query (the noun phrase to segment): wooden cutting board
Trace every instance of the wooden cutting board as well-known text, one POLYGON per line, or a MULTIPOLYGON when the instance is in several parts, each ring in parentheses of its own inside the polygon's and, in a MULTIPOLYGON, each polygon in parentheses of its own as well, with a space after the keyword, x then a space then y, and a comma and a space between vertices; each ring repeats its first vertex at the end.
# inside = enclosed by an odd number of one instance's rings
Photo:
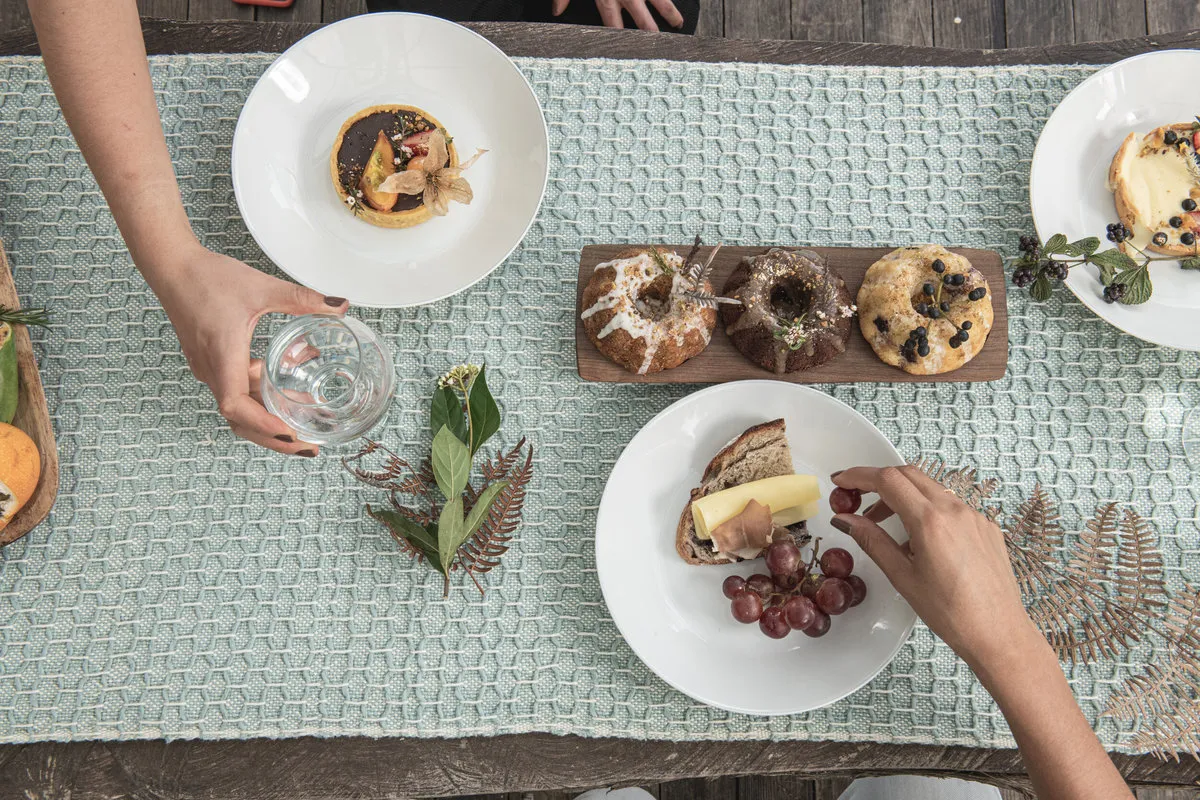
MULTIPOLYGON (((632 374, 604 357, 587 337, 580 316, 583 291, 598 264, 614 259, 619 252, 637 244, 589 245, 582 250, 576 301, 576 343, 578 372, 583 380, 605 382, 656 383, 715 383, 746 379, 773 379, 799 383, 901 382, 973 382, 998 380, 1006 374, 1008 347, 1006 280, 1001 255, 992 251, 956 248, 950 250, 966 257, 986 277, 993 297, 994 323, 986 344, 973 360, 957 371, 935 376, 915 376, 881 362, 864 338, 855 319, 846 351, 825 364, 809 370, 777 375, 747 360, 731 343, 719 321, 708 349, 676 368, 647 375, 632 374)), ((806 247, 823 256, 845 281, 853 299, 856 295, 869 266, 895 248, 840 248, 806 247)), ((711 280, 718 293, 741 258, 766 252, 769 247, 723 247, 714 262, 711 280)), ((683 256, 690 250, 690 245, 667 245, 683 256)), ((707 257, 707 247, 699 255, 707 257)))
MULTIPOLYGON (((46 517, 57 496, 59 480, 59 464, 55 439, 44 391, 35 359, 28 330, 22 325, 13 325, 18 366, 19 394, 17 411, 12 424, 29 435, 37 445, 41 458, 41 473, 38 485, 32 497, 0 533, 0 547, 18 539, 40 523, 46 517)), ((4 252, 3 242, 0 240, 0 305, 12 309, 20 307, 16 288, 4 252)))

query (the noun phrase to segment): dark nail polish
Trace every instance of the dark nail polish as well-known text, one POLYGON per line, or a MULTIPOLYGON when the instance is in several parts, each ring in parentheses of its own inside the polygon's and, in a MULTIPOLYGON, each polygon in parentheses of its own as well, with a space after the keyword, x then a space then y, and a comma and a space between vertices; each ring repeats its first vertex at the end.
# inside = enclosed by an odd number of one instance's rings
POLYGON ((845 470, 840 470, 833 472, 830 476, 830 480, 836 479, 837 476, 841 474, 845 470))
POLYGON ((295 454, 307 458, 313 458, 317 456, 317 452, 310 449, 299 451, 295 454))
POLYGON ((844 520, 837 518, 833 518, 831 521, 831 525, 836 529, 846 534, 849 534, 851 530, 850 524, 844 520))
POLYGON ((327 306, 334 307, 339 307, 346 302, 345 298, 327 296, 323 299, 327 306))
POLYGON ((293 437, 289 435, 280 434, 275 436, 274 438, 279 441, 286 443, 291 443, 295 441, 293 437))

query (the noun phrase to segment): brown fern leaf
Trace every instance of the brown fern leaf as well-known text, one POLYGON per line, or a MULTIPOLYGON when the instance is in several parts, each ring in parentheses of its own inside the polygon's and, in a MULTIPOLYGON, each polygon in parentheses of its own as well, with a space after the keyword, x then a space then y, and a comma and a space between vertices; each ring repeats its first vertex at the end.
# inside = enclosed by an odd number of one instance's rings
POLYGON ((1159 715, 1150 723, 1141 727, 1132 738, 1129 743, 1133 749, 1139 752, 1148 752, 1163 761, 1172 760, 1178 762, 1181 755, 1189 755, 1200 760, 1200 704, 1192 702, 1177 705, 1168 713, 1159 715))
POLYGON ((1000 511, 986 503, 995 493, 999 487, 997 479, 978 480, 978 472, 972 468, 951 468, 938 457, 924 457, 912 463, 915 467, 951 491, 973 509, 994 520, 1000 511))
POLYGON ((1164 620, 1165 634, 1168 638, 1172 649, 1179 657, 1193 661, 1200 660, 1200 590, 1190 586, 1183 592, 1171 597, 1164 620))
POLYGON ((499 450, 494 458, 489 458, 482 466, 480 471, 483 477, 483 481, 478 489, 469 484, 465 489, 464 513, 470 513, 475 503, 486 488, 495 482, 505 480, 517 460, 526 441, 524 437, 506 454, 499 450))
POLYGON ((1114 577, 1117 597, 1116 602, 1124 614, 1143 617, 1153 615, 1165 607, 1166 589, 1163 576, 1163 557, 1154 531, 1142 516, 1126 508, 1119 526, 1120 532, 1116 567, 1114 577))
POLYGON ((1012 566, 1024 594, 1031 597, 1053 583, 1050 565, 1057 562, 1057 552, 1062 546, 1063 536, 1058 509, 1050 495, 1040 483, 1035 485, 1032 495, 1020 505, 1018 513, 1014 515, 1002 526, 1012 566))
POLYGON ((1163 663, 1148 663, 1142 673, 1130 677, 1109 698, 1101 715, 1131 721, 1141 718, 1152 719, 1172 712, 1181 702, 1194 704, 1200 696, 1200 664, 1179 657, 1169 651, 1163 663))
MULTIPOLYGON (((523 465, 513 464, 505 475, 508 485, 497 494, 486 519, 479 529, 460 550, 460 558, 468 571, 481 573, 489 571, 499 564, 499 558, 508 548, 508 544, 520 522, 526 495, 526 488, 533 475, 533 445, 526 445, 527 455, 523 465)), ((525 446, 524 439, 517 447, 525 446)))

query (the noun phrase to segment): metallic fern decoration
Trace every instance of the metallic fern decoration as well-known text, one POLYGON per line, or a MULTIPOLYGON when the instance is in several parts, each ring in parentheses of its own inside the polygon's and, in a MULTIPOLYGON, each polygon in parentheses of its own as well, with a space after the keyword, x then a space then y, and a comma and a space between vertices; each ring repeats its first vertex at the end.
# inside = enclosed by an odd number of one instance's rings
POLYGON ((925 458, 914 464, 977 510, 999 523, 1006 538, 1011 562, 1032 619, 1062 660, 1087 663, 1103 658, 1116 659, 1152 632, 1156 634, 1155 653, 1140 674, 1131 677, 1110 697, 1102 714, 1134 725, 1130 746, 1165 759, 1187 754, 1200 759, 1200 591, 1193 588, 1170 596, 1165 586, 1163 560, 1156 533, 1145 518, 1114 503, 1101 504, 1076 537, 1067 538, 1061 526, 1058 508, 1050 494, 1039 484, 1013 515, 1007 516, 987 503, 999 487, 994 480, 980 481, 973 469, 950 468, 937 458, 925 458))
POLYGON ((705 308, 716 308, 721 304, 730 304, 741 305, 741 301, 733 298, 728 298, 715 295, 702 289, 698 289, 679 292, 678 297, 689 300, 705 308))

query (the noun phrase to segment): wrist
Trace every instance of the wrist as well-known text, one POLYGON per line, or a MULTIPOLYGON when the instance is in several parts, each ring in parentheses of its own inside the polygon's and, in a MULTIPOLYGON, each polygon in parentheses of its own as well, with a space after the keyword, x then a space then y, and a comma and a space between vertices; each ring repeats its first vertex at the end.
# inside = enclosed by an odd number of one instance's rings
POLYGON ((1027 684, 1029 675, 1043 670, 1050 666, 1062 675, 1056 654, 1041 633, 1028 618, 1022 615, 1022 619, 1009 629, 1009 635, 991 640, 985 645, 959 654, 991 695, 1003 694, 1009 684, 1014 684, 1017 691, 1027 684))

